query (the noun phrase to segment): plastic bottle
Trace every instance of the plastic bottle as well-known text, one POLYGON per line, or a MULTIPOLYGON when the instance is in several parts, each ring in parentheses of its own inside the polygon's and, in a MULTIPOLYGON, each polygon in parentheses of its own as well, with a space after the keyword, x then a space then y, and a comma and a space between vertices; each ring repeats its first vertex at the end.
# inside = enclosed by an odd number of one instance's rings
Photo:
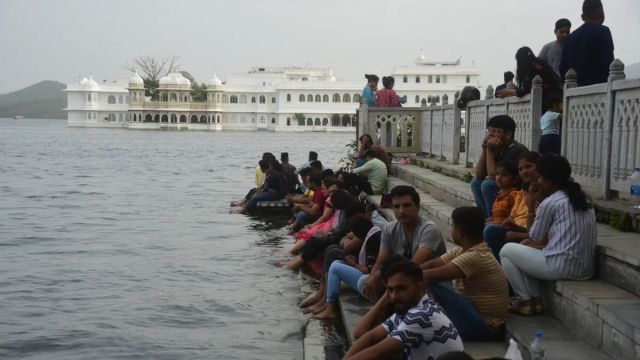
POLYGON ((544 360, 545 358, 545 351, 540 344, 543 333, 540 331, 536 331, 534 339, 530 345, 530 350, 529 348, 530 355, 530 359, 533 360, 544 360))
POLYGON ((510 339, 508 349, 504 357, 505 359, 510 360, 523 360, 522 355, 518 347, 517 343, 514 339, 510 339))
POLYGON ((629 180, 630 182, 630 193, 632 200, 633 198, 633 203, 632 208, 636 209, 640 209, 640 167, 636 167, 629 180))

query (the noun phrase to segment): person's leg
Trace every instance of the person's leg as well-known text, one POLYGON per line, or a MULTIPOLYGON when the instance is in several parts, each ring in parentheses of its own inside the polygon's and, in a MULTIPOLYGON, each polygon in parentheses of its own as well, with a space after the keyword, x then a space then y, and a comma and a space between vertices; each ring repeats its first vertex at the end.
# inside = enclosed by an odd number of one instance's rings
POLYGON ((251 197, 245 206, 245 210, 249 213, 251 213, 255 212, 257 205, 258 202, 263 201, 271 201, 276 199, 276 196, 270 193, 270 192, 266 192, 264 193, 258 194, 251 197))
POLYGON ((299 211, 296 216, 296 221, 299 228, 301 228, 306 225, 311 224, 318 219, 316 217, 309 214, 304 211, 299 211))
POLYGON ((483 233, 483 237, 488 246, 491 248, 492 252, 498 261, 500 261, 500 256, 499 258, 500 251, 506 242, 506 229, 501 226, 491 224, 485 226, 483 233))
POLYGON ((539 287, 539 280, 556 280, 564 278, 561 274, 552 269, 546 264, 546 260, 541 250, 515 243, 508 243, 502 249, 500 253, 502 266, 506 276, 515 293, 521 300, 526 301, 540 296, 539 287))
POLYGON ((337 301, 340 294, 340 289, 341 281, 345 282, 351 289, 357 290, 358 285, 358 281, 363 274, 363 273, 354 267, 348 265, 341 261, 334 261, 331 265, 328 273, 327 284, 327 302, 333 302, 337 301))
POLYGON ((486 207, 486 211, 489 217, 493 216, 492 215, 492 208, 497 196, 498 190, 499 190, 496 182, 492 179, 485 179, 481 185, 481 190, 484 201, 486 207))
POLYGON ((471 301, 456 292, 450 284, 440 284, 431 285, 429 288, 435 299, 443 309, 458 331, 461 337, 465 341, 487 341, 493 339, 495 334, 493 330, 487 325, 480 313, 471 301))
POLYGON ((481 187, 484 180, 482 179, 478 179, 474 177, 471 182, 471 188, 474 198, 476 205, 482 212, 485 218, 490 217, 486 210, 486 206, 484 198, 482 194, 481 187))

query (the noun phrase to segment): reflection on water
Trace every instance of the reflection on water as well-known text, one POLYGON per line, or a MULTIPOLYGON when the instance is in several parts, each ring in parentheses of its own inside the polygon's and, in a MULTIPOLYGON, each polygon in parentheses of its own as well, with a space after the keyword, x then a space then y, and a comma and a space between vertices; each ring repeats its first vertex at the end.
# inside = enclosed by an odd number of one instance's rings
MULTIPOLYGON (((133 358, 175 359, 204 358, 229 359, 302 359, 302 330, 307 320, 296 306, 311 285, 303 276, 274 267, 273 248, 288 245, 291 241, 283 228, 287 217, 251 218, 229 213, 228 204, 242 196, 252 186, 254 165, 264 151, 288 151, 293 164, 304 163, 307 151, 316 149, 327 166, 335 165, 353 134, 316 134, 173 132, 67 128, 63 122, 0 119, 0 300, 0 357, 42 359, 133 358)), ((329 338, 338 334, 328 327, 329 338)))

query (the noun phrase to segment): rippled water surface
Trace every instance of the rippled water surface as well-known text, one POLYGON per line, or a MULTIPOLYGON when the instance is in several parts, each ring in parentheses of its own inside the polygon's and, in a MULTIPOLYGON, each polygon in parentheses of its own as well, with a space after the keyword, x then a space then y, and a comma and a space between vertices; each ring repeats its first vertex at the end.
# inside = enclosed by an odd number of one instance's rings
POLYGON ((273 266, 272 248, 287 241, 281 219, 253 219, 229 213, 228 203, 239 198, 252 186, 255 163, 264 151, 288 151, 294 164, 303 163, 309 150, 316 150, 325 164, 334 166, 354 134, 241 132, 145 131, 67 128, 64 121, 0 119, 0 358, 59 359, 151 358, 158 359, 298 359, 302 358, 302 330, 306 320, 297 308, 303 282, 299 277, 273 266))

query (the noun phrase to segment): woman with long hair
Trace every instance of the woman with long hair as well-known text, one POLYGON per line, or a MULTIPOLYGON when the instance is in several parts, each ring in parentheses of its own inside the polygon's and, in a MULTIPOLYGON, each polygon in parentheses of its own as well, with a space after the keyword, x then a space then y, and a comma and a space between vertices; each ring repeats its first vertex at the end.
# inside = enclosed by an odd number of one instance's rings
POLYGON ((570 164, 565 158, 557 155, 544 155, 537 162, 536 166, 539 177, 537 182, 531 184, 528 204, 529 212, 529 239, 518 244, 510 243, 505 245, 500 252, 502 267, 517 298, 512 302, 510 310, 523 315, 529 315, 542 312, 542 305, 539 288, 539 280, 585 280, 591 278, 595 271, 595 255, 597 232, 595 212, 589 200, 579 184, 572 181, 570 164), (539 207, 535 207, 536 202, 540 202, 539 207))

